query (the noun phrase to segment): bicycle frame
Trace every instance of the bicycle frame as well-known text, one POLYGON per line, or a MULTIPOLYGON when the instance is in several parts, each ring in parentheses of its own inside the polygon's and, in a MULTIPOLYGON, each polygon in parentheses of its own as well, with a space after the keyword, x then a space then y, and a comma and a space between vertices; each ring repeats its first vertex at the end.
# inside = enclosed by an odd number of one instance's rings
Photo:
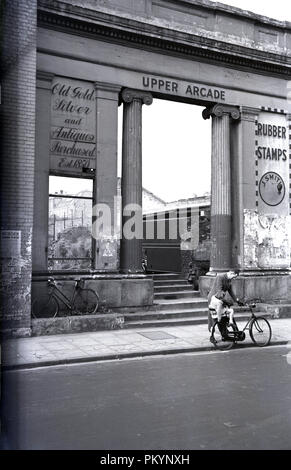
POLYGON ((224 322, 216 320, 216 321, 212 327, 210 341, 216 349, 226 350, 231 349, 234 344, 238 342, 243 342, 246 338, 245 330, 248 330, 252 342, 261 347, 269 345, 272 335, 272 330, 268 320, 259 314, 258 317, 253 311, 256 306, 255 304, 244 304, 247 306, 251 313, 248 317, 243 329, 239 330, 238 326, 234 318, 233 320, 233 324, 229 324, 229 320, 227 317, 224 322))
POLYGON ((62 302, 65 306, 71 310, 73 310, 74 299, 75 299, 77 288, 78 281, 75 281, 74 292, 73 290, 72 298, 70 299, 59 289, 55 283, 55 281, 53 281, 53 282, 50 286, 52 289, 52 293, 51 295, 55 297, 57 300, 62 302))
POLYGON ((247 321, 247 322, 242 330, 239 330, 239 329, 235 320, 234 319, 234 324, 235 330, 232 332, 228 332, 228 336, 235 341, 244 341, 246 336, 241 334, 250 329, 249 327, 252 321, 257 318, 253 311, 253 307, 251 305, 247 305, 251 312, 251 314, 247 321))

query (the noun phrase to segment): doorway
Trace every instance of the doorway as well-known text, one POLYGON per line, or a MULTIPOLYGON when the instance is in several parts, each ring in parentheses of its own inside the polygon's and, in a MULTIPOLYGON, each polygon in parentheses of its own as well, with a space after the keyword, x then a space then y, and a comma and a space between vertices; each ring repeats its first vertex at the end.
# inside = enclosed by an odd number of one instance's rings
POLYGON ((158 99, 154 99, 152 106, 143 106, 143 210, 144 228, 143 255, 149 272, 187 272, 189 263, 193 262, 202 269, 201 275, 209 269, 210 217, 211 159, 211 122, 203 120, 201 115, 202 107, 189 104, 158 99), (190 239, 185 236, 185 232, 191 233, 190 239))

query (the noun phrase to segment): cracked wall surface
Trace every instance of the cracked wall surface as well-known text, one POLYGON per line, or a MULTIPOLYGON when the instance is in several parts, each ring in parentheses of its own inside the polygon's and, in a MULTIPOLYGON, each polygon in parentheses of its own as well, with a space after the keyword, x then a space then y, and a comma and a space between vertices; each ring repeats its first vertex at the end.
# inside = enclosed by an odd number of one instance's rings
POLYGON ((278 216, 277 214, 269 215, 260 215, 257 211, 251 210, 244 210, 244 224, 245 236, 244 253, 245 267, 250 268, 273 269, 288 269, 290 266, 290 257, 291 237, 290 233, 291 221, 291 216, 278 216))

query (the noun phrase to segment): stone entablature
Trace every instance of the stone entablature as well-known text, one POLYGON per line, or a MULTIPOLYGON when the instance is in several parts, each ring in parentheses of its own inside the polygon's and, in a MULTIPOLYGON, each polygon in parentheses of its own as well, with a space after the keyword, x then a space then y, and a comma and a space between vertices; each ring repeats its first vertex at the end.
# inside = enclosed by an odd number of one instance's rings
MULTIPOLYGON (((122 2, 115 0, 80 1, 64 0, 40 0, 39 5, 39 24, 44 24, 48 22, 55 28, 64 27, 79 30, 81 34, 88 33, 109 36, 111 41, 122 39, 151 47, 160 47, 176 53, 189 53, 189 49, 199 46, 200 51, 195 49, 196 54, 204 55, 210 59, 215 58, 213 54, 222 53, 228 62, 247 66, 246 59, 250 60, 255 67, 264 69, 263 64, 280 64, 283 68, 277 72, 282 73, 284 68, 291 66, 291 23, 272 19, 230 6, 204 0, 138 0, 134 2, 127 0, 122 2), (58 21, 50 17, 49 13, 56 13, 59 17, 58 21), (202 45, 207 46, 207 51, 200 50, 202 45), (260 59, 261 63, 254 65, 255 59, 260 59), (229 57, 234 51, 237 57, 229 57), (62 24, 61 16, 66 20, 62 24), (112 30, 106 32, 106 27, 112 30), (177 43, 175 47, 171 42, 177 43), (86 27, 85 22, 89 22, 86 27)), ((219 56, 220 62, 223 57, 219 56)))

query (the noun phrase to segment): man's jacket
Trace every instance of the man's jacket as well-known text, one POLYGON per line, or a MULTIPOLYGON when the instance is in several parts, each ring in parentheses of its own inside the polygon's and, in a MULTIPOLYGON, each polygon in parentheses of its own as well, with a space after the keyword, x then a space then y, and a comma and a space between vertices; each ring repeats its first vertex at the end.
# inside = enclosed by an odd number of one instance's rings
POLYGON ((229 303, 226 298, 225 299, 227 292, 233 300, 235 303, 236 301, 236 297, 232 289, 231 280, 229 279, 228 278, 226 274, 217 274, 217 275, 212 286, 207 298, 208 298, 208 303, 210 303, 212 296, 215 295, 218 299, 222 300, 226 300, 226 303, 229 303))

